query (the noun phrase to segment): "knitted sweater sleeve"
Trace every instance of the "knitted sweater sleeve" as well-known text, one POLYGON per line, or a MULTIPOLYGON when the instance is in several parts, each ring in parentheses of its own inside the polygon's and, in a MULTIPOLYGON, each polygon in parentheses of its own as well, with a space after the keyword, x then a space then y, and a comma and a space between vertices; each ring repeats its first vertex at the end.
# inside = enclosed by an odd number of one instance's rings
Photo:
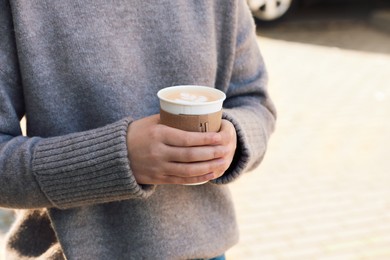
MULTIPOLYGON (((235 23, 235 29, 232 33, 235 37, 230 49, 232 59, 230 63, 224 64, 225 68, 227 81, 225 89, 227 96, 224 106, 223 118, 232 122, 235 127, 237 134, 237 150, 233 161, 230 167, 223 176, 213 181, 214 183, 221 184, 227 183, 234 180, 244 172, 251 170, 258 166, 263 159, 265 154, 268 140, 274 129, 276 117, 276 111, 267 91, 267 75, 265 66, 257 42, 254 22, 250 12, 245 2, 240 0, 235 2, 237 3, 237 9, 236 16, 232 19, 235 23)), ((220 82, 220 85, 224 86, 224 82, 220 82)))
MULTIPOLYGON (((131 172, 127 155, 126 138, 127 127, 130 121, 125 119, 97 129, 51 138, 25 137, 20 135, 20 130, 16 130, 18 122, 17 118, 10 118, 6 113, 0 112, 0 126, 1 130, 0 139, 0 207, 23 208, 54 207, 65 208, 135 198, 145 198, 153 191, 153 186, 142 186, 137 184, 131 172)), ((1 103, 2 111, 6 103, 1 103)), ((2 99, 9 98, 2 95, 2 99)))
POLYGON ((24 114, 24 99, 16 49, 16 45, 13 35, 12 19, 8 1, 0 1, 0 163, 0 207, 19 208, 30 208, 51 207, 66 208, 125 199, 146 197, 152 192, 153 186, 141 186, 137 184, 131 172, 127 155, 126 137, 127 127, 131 120, 127 118, 97 129, 50 138, 30 137, 23 136, 21 130, 19 122, 24 114))

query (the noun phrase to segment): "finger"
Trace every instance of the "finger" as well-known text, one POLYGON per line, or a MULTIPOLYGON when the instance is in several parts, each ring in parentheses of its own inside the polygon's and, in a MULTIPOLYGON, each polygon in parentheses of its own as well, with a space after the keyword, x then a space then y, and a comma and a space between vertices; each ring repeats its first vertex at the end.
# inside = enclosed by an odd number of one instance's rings
POLYGON ((209 173, 220 172, 226 169, 226 162, 223 158, 219 158, 214 160, 198 162, 190 163, 177 163, 175 162, 167 164, 168 168, 164 169, 165 174, 162 175, 169 176, 182 177, 186 178, 193 177, 197 177, 205 175, 209 173))
POLYGON ((214 179, 214 175, 213 173, 209 173, 201 176, 191 177, 183 178, 185 177, 169 176, 165 176, 167 177, 163 180, 164 184, 198 184, 202 183, 207 182, 214 179))
POLYGON ((142 184, 191 184, 205 182, 209 181, 215 178, 213 173, 208 173, 200 176, 188 177, 183 177, 171 175, 142 175, 137 179, 137 183, 142 184))
POLYGON ((222 139, 222 143, 227 143, 233 139, 235 140, 236 138, 236 131, 234 126, 230 121, 226 120, 222 120, 221 128, 219 133, 221 134, 222 139))
POLYGON ((167 146, 165 149, 166 160, 172 162, 187 163, 196 162, 209 161, 214 159, 221 158, 229 154, 229 150, 224 146, 209 146, 187 147, 179 147, 167 146))
POLYGON ((212 132, 203 133, 197 132, 190 132, 177 129, 165 126, 161 128, 164 132, 162 142, 167 145, 171 146, 182 147, 192 147, 197 146, 214 145, 220 143, 222 138, 221 134, 212 132))

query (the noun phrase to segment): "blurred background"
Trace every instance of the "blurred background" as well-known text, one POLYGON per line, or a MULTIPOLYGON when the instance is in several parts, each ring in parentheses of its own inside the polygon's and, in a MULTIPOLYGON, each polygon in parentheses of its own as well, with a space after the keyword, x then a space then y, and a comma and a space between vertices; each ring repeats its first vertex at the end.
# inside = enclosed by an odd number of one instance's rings
POLYGON ((260 21, 257 28, 258 42, 268 67, 270 76, 269 89, 278 109, 277 130, 271 138, 265 159, 259 167, 232 185, 232 191, 236 204, 241 232, 241 242, 228 253, 228 259, 376 259, 390 259, 390 58, 390 1, 337 1, 302 2, 278 22, 260 21))
MULTIPOLYGON (((265 159, 259 167, 231 185, 241 232, 241 238, 239 244, 227 252, 227 260, 257 259, 390 259, 390 55, 390 1, 344 1, 340 0, 284 1, 267 1, 274 6, 267 7, 264 0, 250 2, 257 22, 258 43, 266 62, 270 76, 269 89, 278 110, 277 129, 270 141, 265 159), (287 3, 288 11, 274 19, 258 19, 269 8, 274 8, 271 14, 280 13, 287 3)), ((12 211, 0 208, 0 241, 13 219, 12 211)))

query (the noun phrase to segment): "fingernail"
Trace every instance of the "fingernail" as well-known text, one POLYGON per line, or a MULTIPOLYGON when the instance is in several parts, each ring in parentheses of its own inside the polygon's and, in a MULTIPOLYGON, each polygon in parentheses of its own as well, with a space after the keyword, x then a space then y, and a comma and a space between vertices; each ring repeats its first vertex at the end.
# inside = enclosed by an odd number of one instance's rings
POLYGON ((214 174, 213 173, 209 173, 204 176, 207 180, 211 180, 214 176, 214 174))

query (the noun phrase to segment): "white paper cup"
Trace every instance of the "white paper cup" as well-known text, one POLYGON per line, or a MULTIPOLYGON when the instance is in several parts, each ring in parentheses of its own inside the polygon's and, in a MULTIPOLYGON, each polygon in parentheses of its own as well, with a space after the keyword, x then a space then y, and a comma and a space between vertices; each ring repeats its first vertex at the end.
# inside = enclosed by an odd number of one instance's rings
MULTIPOLYGON (((223 102, 226 98, 226 94, 217 89, 211 87, 192 85, 182 85, 164 88, 157 93, 160 101, 160 123, 166 125, 187 131, 200 132, 216 132, 220 129, 222 117, 222 108, 223 102)), ((188 184, 186 185, 199 185, 207 182, 188 184)))
POLYGON ((222 116, 222 108, 223 102, 226 98, 226 94, 217 89, 211 87, 192 85, 182 85, 178 86, 168 87, 161 90, 157 93, 160 101, 160 113, 161 123, 173 127, 188 131, 203 132, 219 130, 222 116))
POLYGON ((226 98, 225 93, 217 89, 211 87, 191 85, 182 85, 180 86, 174 86, 165 88, 159 91, 157 94, 160 100, 160 107, 167 112, 174 114, 195 115, 199 115, 213 113, 221 110, 223 102, 226 98), (208 100, 204 101, 197 99, 193 99, 189 98, 185 99, 173 99, 169 97, 178 92, 180 93, 192 95, 200 95, 201 97, 207 95, 208 100))

